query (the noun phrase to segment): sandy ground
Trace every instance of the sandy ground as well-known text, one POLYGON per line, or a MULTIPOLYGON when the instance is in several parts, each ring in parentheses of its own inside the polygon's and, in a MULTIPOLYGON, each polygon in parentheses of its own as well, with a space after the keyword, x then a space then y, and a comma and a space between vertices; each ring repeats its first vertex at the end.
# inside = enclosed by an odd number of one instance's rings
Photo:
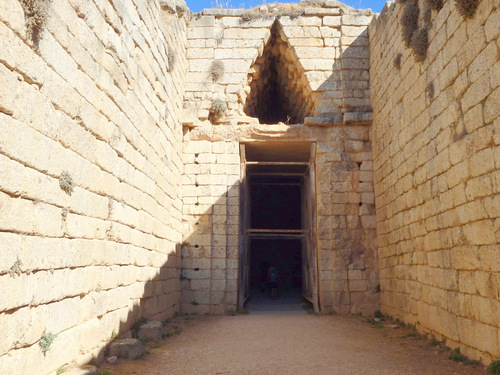
POLYGON ((100 371, 109 370, 115 375, 147 374, 154 375, 218 374, 223 375, 311 374, 348 375, 401 375, 406 374, 431 375, 482 375, 488 372, 480 365, 464 365, 447 359, 447 352, 428 345, 428 340, 405 336, 410 330, 384 327, 375 329, 363 316, 317 315, 307 313, 297 301, 282 296, 275 302, 262 297, 249 306, 249 314, 232 316, 215 316, 177 317, 168 323, 165 330, 181 332, 156 343, 147 343, 148 354, 143 358, 136 360, 119 360, 117 364, 100 366, 100 371))

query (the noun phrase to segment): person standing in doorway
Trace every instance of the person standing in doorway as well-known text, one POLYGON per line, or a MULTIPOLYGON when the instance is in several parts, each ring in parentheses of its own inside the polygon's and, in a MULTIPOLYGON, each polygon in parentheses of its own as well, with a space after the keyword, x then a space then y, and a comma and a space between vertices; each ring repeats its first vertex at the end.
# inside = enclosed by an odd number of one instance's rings
POLYGON ((279 280, 279 276, 277 270, 277 269, 274 264, 275 263, 271 263, 270 267, 268 268, 268 272, 267 279, 270 290, 272 300, 277 298, 277 289, 279 280))

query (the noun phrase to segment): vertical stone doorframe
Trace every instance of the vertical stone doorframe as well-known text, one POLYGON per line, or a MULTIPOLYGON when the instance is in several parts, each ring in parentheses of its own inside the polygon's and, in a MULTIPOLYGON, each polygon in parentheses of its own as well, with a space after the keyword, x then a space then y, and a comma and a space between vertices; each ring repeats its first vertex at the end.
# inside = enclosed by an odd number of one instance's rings
MULTIPOLYGON (((243 309, 246 302, 250 296, 250 241, 257 236, 261 238, 267 238, 300 239, 303 247, 302 253, 303 297, 312 302, 315 313, 320 311, 318 272, 318 266, 316 228, 316 167, 316 144, 308 141, 307 160, 302 154, 302 159, 285 161, 280 160, 268 161, 252 161, 247 159, 247 143, 240 143, 240 209, 239 244, 238 293, 238 308, 243 309), (251 207, 249 179, 252 174, 248 169, 249 164, 254 168, 260 166, 276 168, 276 175, 280 175, 281 168, 291 168, 297 171, 293 173, 286 173, 286 175, 302 176, 302 194, 301 201, 302 221, 301 230, 293 229, 267 230, 259 228, 251 228, 250 213, 251 207)), ((274 142, 266 142, 271 149, 274 142)), ((291 147, 298 142, 289 142, 291 147)))

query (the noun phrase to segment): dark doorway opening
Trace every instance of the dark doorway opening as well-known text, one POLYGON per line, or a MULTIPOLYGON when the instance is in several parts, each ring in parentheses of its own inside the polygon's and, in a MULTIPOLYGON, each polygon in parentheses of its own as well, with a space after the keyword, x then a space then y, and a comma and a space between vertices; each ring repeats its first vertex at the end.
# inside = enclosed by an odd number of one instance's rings
POLYGON ((298 239, 252 239, 250 246, 250 284, 252 291, 257 291, 268 294, 267 281, 267 274, 269 266, 272 264, 277 268, 280 279, 279 286, 279 290, 280 294, 292 292, 300 296, 302 288, 302 241, 298 239))
POLYGON ((299 306, 304 298, 311 302, 318 312, 317 275, 317 264, 315 240, 315 175, 314 171, 315 145, 307 142, 254 142, 240 145, 240 152, 242 163, 242 182, 240 186, 240 263, 238 305, 241 309, 250 298, 251 309, 255 307, 255 300, 273 305, 280 304, 299 306), (268 266, 272 263, 277 267, 280 278, 278 300, 269 294, 267 279, 268 266))
POLYGON ((251 206, 251 218, 250 227, 256 229, 301 229, 301 178, 296 176, 292 177, 276 176, 255 176, 251 178, 250 188, 251 206))

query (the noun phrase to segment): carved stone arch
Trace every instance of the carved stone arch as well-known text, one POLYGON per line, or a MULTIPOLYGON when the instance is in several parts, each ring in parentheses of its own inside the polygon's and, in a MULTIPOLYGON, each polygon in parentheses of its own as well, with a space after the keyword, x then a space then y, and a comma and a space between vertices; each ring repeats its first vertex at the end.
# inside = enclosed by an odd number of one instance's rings
POLYGON ((263 124, 272 124, 280 122, 293 124, 298 123, 303 123, 305 117, 312 116, 314 112, 314 101, 311 95, 312 91, 304 74, 304 70, 300 63, 294 50, 290 45, 279 22, 275 21, 271 29, 271 35, 264 48, 262 53, 257 59, 249 71, 247 79, 247 86, 244 91, 243 98, 243 110, 248 116, 255 117, 263 124))

